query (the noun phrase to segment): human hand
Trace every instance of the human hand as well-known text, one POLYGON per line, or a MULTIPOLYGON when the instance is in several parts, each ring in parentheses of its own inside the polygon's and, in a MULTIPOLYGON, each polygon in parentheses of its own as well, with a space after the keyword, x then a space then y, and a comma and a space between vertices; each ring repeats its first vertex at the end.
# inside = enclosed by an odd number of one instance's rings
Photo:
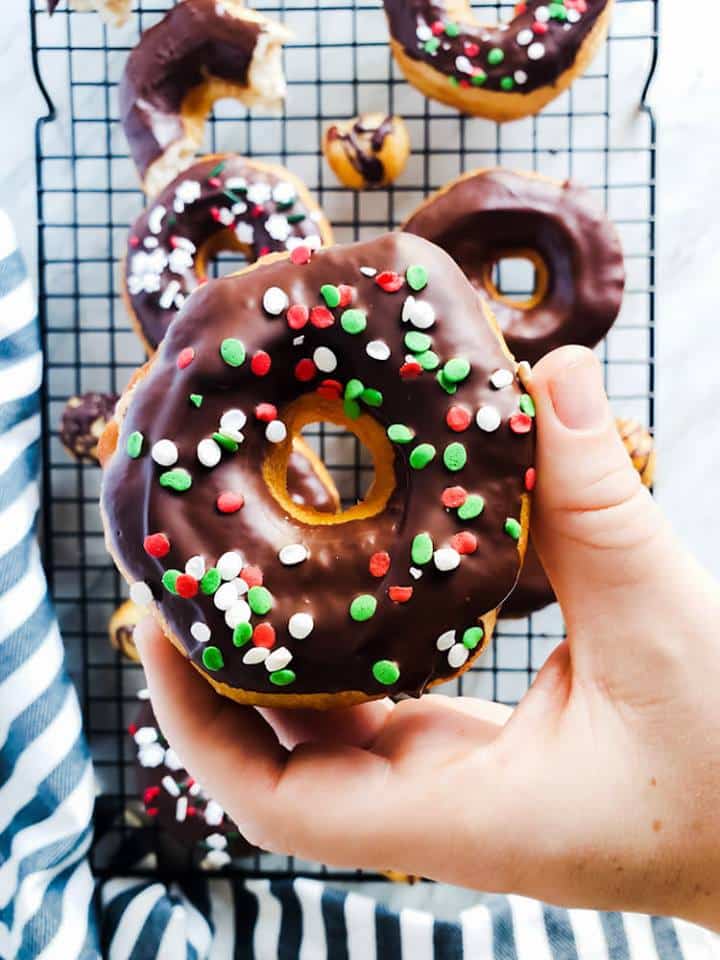
POLYGON ((252 709, 219 698, 148 619, 135 631, 155 709, 164 732, 186 764, 234 818, 245 836, 262 848, 338 865, 398 870, 485 890, 516 892, 567 905, 675 914, 720 928, 720 598, 716 584, 681 547, 639 479, 620 440, 604 394, 599 363, 588 350, 569 346, 546 356, 533 370, 530 387, 538 413, 538 480, 533 510, 533 538, 563 609, 569 637, 553 652, 516 710, 474 699, 431 695, 394 705, 385 700, 331 713, 252 709))

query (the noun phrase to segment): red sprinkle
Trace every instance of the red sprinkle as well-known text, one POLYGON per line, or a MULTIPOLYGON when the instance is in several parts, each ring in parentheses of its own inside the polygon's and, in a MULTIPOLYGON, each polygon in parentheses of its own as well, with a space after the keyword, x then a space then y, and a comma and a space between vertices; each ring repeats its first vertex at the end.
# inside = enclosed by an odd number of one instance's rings
POLYGON ((547 33, 548 29, 547 24, 539 21, 535 21, 532 26, 533 32, 537 35, 543 35, 547 33))
POLYGON ((151 785, 146 788, 143 793, 143 801, 146 806, 152 802, 160 793, 160 787, 156 785, 151 785))
POLYGON ((264 402, 259 404, 255 407, 255 417, 260 421, 269 423, 273 420, 277 419, 278 415, 277 408, 271 403, 264 402))
POLYGON ((168 537, 163 533, 154 533, 145 537, 143 544, 145 551, 151 556, 157 558, 165 557, 170 549, 170 543, 168 537))
POLYGON ((134 736, 138 729, 137 724, 133 723, 132 723, 128 725, 127 729, 130 736, 134 736))
POLYGON ((477 537, 471 531, 461 531, 452 537, 450 543, 451 547, 456 550, 459 554, 464 555, 471 554, 477 551, 478 545, 477 537))
POLYGON ((431 30, 434 36, 438 36, 444 34, 445 27, 442 21, 434 21, 431 25, 431 30))
POLYGON ((260 247, 258 254, 261 257, 266 255, 270 253, 271 251, 271 247, 267 245, 263 245, 265 246, 260 247))
POLYGON ((219 208, 215 207, 211 207, 210 212, 211 216, 215 221, 219 221, 221 216, 219 208))
POLYGON ((257 586, 261 586, 263 583, 263 576, 262 571, 258 566, 252 565, 248 565, 242 569, 240 575, 241 579, 247 583, 248 587, 257 586))
POLYGON ((408 361, 401 366, 399 372, 401 379, 413 379, 419 376, 422 372, 422 366, 415 361, 408 361))
POLYGON ((309 247, 302 245, 293 248, 290 254, 290 259, 293 264, 298 265, 302 265, 308 263, 311 257, 311 251, 309 247))
POLYGON ((355 288, 346 284, 339 284, 338 289, 340 297, 339 307, 348 307, 354 301, 355 293, 355 288))
POLYGON ((386 292, 392 293, 396 292, 403 286, 404 278, 399 274, 393 271, 383 271, 375 276, 375 282, 380 288, 386 292))
POLYGON ((328 308, 321 306, 314 306, 310 313, 310 323, 317 328, 322 329, 328 328, 334 324, 335 320, 333 315, 328 308))
POLYGON ((452 486, 444 489, 441 495, 441 502, 446 508, 453 509, 459 507, 466 501, 468 494, 466 490, 460 486, 452 486))
POLYGON ((369 572, 374 577, 380 578, 385 576, 390 567, 391 558, 387 552, 383 551, 375 552, 370 558, 369 563, 369 572))
POLYGON ((158 815, 159 811, 160 810, 156 807, 146 807, 146 812, 148 816, 154 817, 158 815))
POLYGON ((458 405, 453 405, 448 410, 446 416, 446 422, 448 427, 455 432, 462 432, 468 428, 472 420, 472 415, 466 408, 458 405))
POLYGON ((405 587, 401 586, 392 586, 388 588, 388 595, 391 601, 398 603, 405 603, 409 601, 413 594, 413 587, 409 586, 405 587))
POLYGON ((190 365, 194 359, 195 353, 194 349, 191 347, 186 347, 181 350, 177 358, 177 367, 180 369, 184 369, 190 365))
POLYGON ((338 399, 342 396, 343 389, 342 385, 338 380, 326 379, 321 382, 316 391, 320 396, 326 399, 338 399))
POLYGON ((221 186, 221 182, 219 178, 215 176, 208 178, 207 183, 211 186, 216 188, 221 186))
POLYGON ((193 817, 197 816, 198 812, 197 807, 193 806, 192 804, 187 807, 186 815, 189 817, 193 817))
POLYGON ((253 355, 250 366, 252 373, 258 376, 264 376, 269 372, 272 365, 271 357, 267 352, 260 350, 253 355))
POLYGON ((255 646, 262 647, 269 649, 274 646, 276 639, 275 630, 271 624, 263 621, 256 626, 252 636, 252 639, 255 646))
POLYGON ((178 576, 175 585, 175 589, 178 595, 183 598, 188 599, 192 598, 198 593, 199 585, 198 581, 193 577, 188 574, 183 573, 178 576))
POLYGON ((526 491, 531 491, 535 488, 537 475, 535 467, 530 467, 525 471, 524 484, 526 491))
POLYGON ((129 245, 134 248, 140 245, 140 238, 136 235, 132 235, 129 239, 129 245))
POLYGON ((257 218, 261 216, 264 212, 263 206, 259 204, 254 204, 251 210, 251 217, 257 218))
POLYGON ((317 374, 317 369, 313 361, 309 358, 303 358, 296 364, 294 373, 296 378, 301 382, 310 382, 317 374))
POLYGON ((519 434, 526 434, 531 431, 533 422, 531 417, 524 413, 520 412, 511 416, 509 420, 509 425, 512 432, 519 434))
POLYGON ((466 55, 471 58, 477 56, 480 50, 479 45, 473 42, 465 42, 464 47, 466 55))
POLYGON ((244 498, 241 494, 227 491, 222 493, 217 497, 216 504, 218 510, 224 514, 231 514, 236 512, 242 508, 244 504, 244 498))

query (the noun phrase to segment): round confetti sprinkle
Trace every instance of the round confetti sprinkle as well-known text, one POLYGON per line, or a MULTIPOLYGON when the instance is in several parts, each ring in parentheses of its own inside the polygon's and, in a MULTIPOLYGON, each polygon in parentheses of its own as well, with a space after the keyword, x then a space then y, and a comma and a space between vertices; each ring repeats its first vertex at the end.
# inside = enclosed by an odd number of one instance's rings
POLYGON ((247 421, 247 416, 240 408, 231 408, 223 413, 220 420, 220 431, 240 431, 245 425, 247 421))
POLYGON ((220 585, 221 581, 221 577, 219 572, 216 567, 211 567, 206 572, 201 579, 200 584, 200 589, 203 594, 208 595, 213 595, 220 585))
POLYGON ((137 581, 130 585, 129 591, 130 599, 136 604, 141 607, 145 607, 153 601, 153 595, 148 585, 142 581, 137 581))
POLYGON ((145 537, 143 544, 145 550, 151 557, 160 558, 166 555, 170 549, 170 543, 168 537, 163 533, 154 533, 145 537))
POLYGON ((404 341, 406 348, 413 353, 422 353, 426 351, 431 347, 432 339, 429 335, 416 330, 412 330, 405 334, 404 341))
POLYGON ((272 673, 269 678, 272 683, 277 686, 285 686, 290 684, 295 681, 296 676, 293 670, 289 669, 281 669, 283 670, 278 670, 272 673))
POLYGON ((141 455, 144 439, 143 434, 138 431, 134 431, 129 434, 127 441, 126 447, 127 455, 136 460, 141 455))
POLYGON ((264 622, 257 625, 252 635, 254 645, 268 649, 272 649, 276 641, 276 633, 274 628, 269 622, 264 622))
POLYGON ((220 348, 220 354, 224 362, 232 367, 239 367, 244 363, 246 354, 244 345, 238 338, 227 338, 222 341, 220 348))
POLYGON ((226 581, 234 580, 238 576, 242 569, 243 565, 243 559, 240 553, 233 551, 227 551, 218 558, 216 566, 221 578, 226 581))
POLYGON ((402 318, 403 322, 408 322, 419 329, 428 329, 435 323, 435 313, 434 309, 430 303, 426 301, 418 300, 412 296, 408 296, 404 302, 402 312, 402 318))
POLYGON ((176 492, 183 492, 189 489, 192 484, 192 479, 188 471, 182 468, 173 470, 162 473, 159 478, 159 482, 162 487, 170 489, 176 492))
POLYGON ((303 612, 292 614, 288 622, 288 633, 295 639, 301 640, 306 638, 312 631, 314 627, 314 621, 311 615, 303 612))
POLYGON ((440 363, 440 358, 433 350, 428 350, 421 353, 417 354, 415 358, 422 368, 424 370, 431 371, 437 369, 440 363))
POLYGON ((342 328, 346 333, 356 335, 366 330, 367 322, 366 314, 361 310, 352 308, 344 311, 341 316, 340 321, 342 328))
POLYGON ((272 316, 278 316, 289 306, 289 299, 286 293, 280 287, 275 286, 267 288, 264 293, 262 303, 264 310, 272 316))
POLYGON ((334 325, 335 321, 333 314, 324 306, 317 306, 312 308, 310 315, 310 323, 315 327, 319 329, 325 329, 334 325))
POLYGON ((350 605, 349 611, 352 619, 357 622, 363 622, 372 618, 376 612, 377 604, 375 597, 369 594, 361 594, 353 599, 350 605))
POLYGON ((316 348, 313 354, 313 361, 318 370, 324 373, 331 373, 337 368, 337 358, 334 352, 330 348, 323 346, 316 348))
POLYGON ((404 281, 402 276, 393 271, 382 271, 374 278, 376 283, 383 291, 391 293, 397 292, 403 285, 404 281))
POLYGON ((309 555, 307 548, 302 544, 291 544, 283 547, 279 552, 278 556, 281 563, 286 566, 291 566, 296 565, 306 560, 309 555))
POLYGON ((197 408, 199 409, 202 405, 204 398, 201 394, 191 393, 189 397, 190 402, 197 408))
POLYGON ((511 416, 509 420, 509 425, 512 432, 518 434, 526 434, 530 432, 532 428, 532 418, 524 413, 516 413, 511 416))
POLYGON ((433 557, 434 564, 437 569, 442 572, 448 572, 454 570, 459 566, 461 557, 459 553, 454 549, 450 547, 445 547, 439 549, 434 552, 433 557))
POLYGON ((168 439, 160 439, 151 447, 151 458, 159 465, 168 467, 173 465, 177 462, 179 454, 175 443, 168 439))
POLYGON ((227 514, 231 514, 236 512, 242 508, 244 504, 244 498, 242 494, 230 491, 225 491, 218 495, 216 502, 216 506, 220 513, 227 514))
POLYGON ((451 667, 456 669, 464 665, 469 656, 469 650, 461 643, 455 643, 450 649, 448 653, 448 662, 451 667))
POLYGON ((451 359, 444 365, 443 372, 445 380, 453 384, 461 382, 468 377, 470 370, 470 363, 464 358, 455 357, 451 359))
POLYGON ((385 576, 390 568, 391 560, 390 555, 384 551, 379 551, 371 555, 369 562, 369 571, 372 576, 377 578, 381 578, 385 576))
POLYGON ((417 292, 421 290, 427 285, 428 279, 428 273, 425 267, 421 265, 412 265, 407 268, 406 275, 406 280, 410 288, 417 292))
POLYGON ((360 266, 360 272, 365 276, 371 278, 377 274, 377 270, 373 267, 369 266, 360 266))
POLYGON ((414 565, 421 566, 428 564, 432 558, 434 547, 431 536, 427 532, 423 532, 414 536, 411 546, 411 558, 414 565))
POLYGON ((213 602, 217 609, 224 611, 228 610, 239 600, 236 586, 231 582, 226 582, 220 586, 213 596, 213 602))
POLYGON ((446 416, 446 423, 449 428, 455 432, 461 432, 467 429, 471 422, 472 418, 470 411, 465 407, 457 405, 453 405, 448 410, 446 416))
POLYGON ((277 419, 277 409, 275 405, 264 401, 256 406, 254 412, 255 417, 260 421, 267 423, 277 419))
POLYGON ((413 469, 420 470, 425 468, 436 456, 436 449, 431 443, 422 443, 414 448, 411 452, 409 458, 410 465, 413 469))
POLYGON ((199 587, 198 581, 193 577, 186 573, 182 573, 176 578, 175 589, 177 594, 184 599, 190 599, 197 595, 199 587))
POLYGON ((521 411, 530 417, 535 417, 536 412, 534 402, 529 394, 523 393, 520 398, 519 405, 521 411))
POLYGON ((248 592, 248 601, 251 611, 257 615, 266 615, 272 608, 273 602, 271 593, 264 586, 253 586, 248 592))
POLYGON ((239 597, 225 613, 225 621, 227 626, 234 631, 235 627, 240 623, 249 621, 251 614, 251 610, 247 602, 239 597))
POLYGON ((208 646, 203 650, 202 657, 202 662, 206 669, 212 671, 216 671, 222 669, 224 665, 224 659, 221 650, 215 646, 208 646))
POLYGON ((263 663, 269 654, 268 649, 263 647, 256 647, 254 646, 247 650, 243 657, 243 664, 254 665, 263 663))
POLYGON ((185 568, 185 572, 199 581, 205 573, 205 561, 203 556, 199 555, 194 555, 186 563, 185 568))
POLYGON ((443 455, 443 461, 447 469, 453 472, 456 472, 464 468, 467 462, 467 451, 462 443, 456 441, 449 444, 445 449, 443 455))
POLYGON ((507 518, 504 525, 504 530, 513 540, 519 540, 522 532, 521 524, 514 518, 507 518))
POLYGON ((390 358, 391 352, 390 348, 386 342, 381 340, 372 340, 366 346, 366 352, 369 357, 378 361, 385 361, 390 358))
POLYGON ((436 374, 436 380, 445 392, 453 396, 457 391, 458 388, 456 383, 449 381, 445 376, 443 369, 436 374))
POLYGON ((252 373, 257 376, 264 376, 268 374, 271 368, 272 364, 271 358, 267 352, 261 350, 256 352, 253 356, 250 364, 252 373))
POLYGON ((361 396, 364 390, 364 386, 361 381, 355 378, 351 378, 346 385, 344 395, 345 399, 351 400, 355 400, 361 396))
POLYGON ((241 570, 240 575, 242 579, 249 587, 254 586, 261 586, 263 583, 263 574, 261 568, 255 565, 247 565, 241 570))
POLYGON ((400 672, 397 663, 389 660, 378 660, 373 665, 372 669, 373 675, 378 682, 385 686, 389 686, 395 684, 399 678, 400 672))
POLYGON ((248 621, 242 621, 236 625, 233 631, 233 643, 235 647, 241 647, 248 643, 253 634, 253 629, 251 625, 248 621))
POLYGON ((180 575, 180 571, 173 569, 169 569, 164 572, 161 579, 161 582, 165 589, 174 594, 176 593, 176 585, 177 579, 180 575))
POLYGON ((405 603, 409 601, 413 594, 413 587, 409 586, 390 586, 388 589, 388 596, 391 601, 395 603, 405 603))
POLYGON ((341 296, 338 287, 330 284, 323 284, 320 289, 320 293, 328 308, 335 308, 340 304, 341 296))
POLYGON ((504 53, 502 49, 497 47, 491 49, 488 53, 487 58, 488 63, 492 66, 496 66, 503 62, 504 58, 504 53))
POLYGON ((197 621, 192 623, 190 629, 190 633, 197 642, 205 644, 208 643, 211 638, 211 631, 205 622, 197 621))
POLYGON ((470 531, 462 531, 451 537, 450 546, 461 555, 469 555, 475 553, 478 547, 478 541, 476 536, 470 531))
POLYGON ((303 265, 309 262, 311 258, 311 251, 306 245, 300 245, 293 248, 290 254, 290 259, 293 264, 298 265, 303 265))
POLYGON ((462 638, 463 645, 469 650, 475 650, 484 637, 484 632, 482 628, 477 626, 466 629, 462 638))
POLYGON ((524 484, 526 491, 531 492, 535 488, 537 475, 535 467, 529 467, 525 473, 524 480, 524 484))
POLYGON ((492 373, 490 380, 491 385, 496 389, 502 389, 511 385, 514 380, 514 375, 509 369, 500 368, 492 373))
POLYGON ((458 517, 463 520, 470 520, 475 518, 481 514, 484 508, 485 503, 483 497, 477 494, 470 494, 458 508, 458 517))
POLYGON ((239 442, 228 434, 223 432, 217 432, 213 434, 212 438, 215 443, 224 450, 231 453, 235 453, 239 448, 239 442))
POLYGON ((456 630, 448 630, 441 634, 436 641, 436 646, 438 650, 443 651, 450 649, 455 644, 456 630))
POLYGON ((289 327, 293 330, 300 330, 309 322, 310 312, 306 305, 300 304, 293 304, 288 309, 286 316, 289 327))
POLYGON ((177 359, 177 367, 182 370, 188 367, 192 362, 196 353, 192 347, 185 347, 179 353, 177 359))
POLYGON ((414 361, 404 363, 400 368, 399 372, 401 379, 407 380, 416 378, 418 376, 422 373, 422 366, 417 361, 413 360, 414 361))
POLYGON ((308 358, 303 358, 296 364, 294 372, 295 378, 301 382, 308 382, 316 376, 317 370, 313 361, 308 358))
POLYGON ((272 651, 266 659, 264 663, 266 668, 269 672, 280 671, 287 667, 292 660, 292 653, 285 647, 280 647, 272 651))
POLYGON ((348 306, 355 300, 355 288, 346 284, 339 284, 338 287, 340 298, 339 306, 344 307, 348 306))
POLYGON ((392 442, 400 444, 406 444, 411 442, 415 436, 415 432, 409 427, 403 424, 395 423, 397 424, 391 424, 387 429, 387 435, 392 442))
POLYGON ((476 423, 479 428, 486 432, 493 432, 498 429, 501 423, 501 416, 499 411, 494 406, 488 405, 484 405, 478 409, 476 416, 476 423))
POLYGON ((280 420, 272 420, 267 426, 265 432, 266 439, 270 442, 275 443, 279 443, 285 440, 287 436, 287 429, 284 423, 280 420))
POLYGON ((545 54, 545 45, 539 42, 533 42, 527 49, 527 55, 529 60, 538 60, 543 58, 545 54))
POLYGON ((383 395, 379 390, 372 388, 365 388, 361 395, 362 402, 371 407, 377 408, 383 405, 383 395))
POLYGON ((212 438, 205 438, 198 443, 197 448, 197 458, 202 465, 209 468, 216 466, 221 461, 222 453, 220 446, 212 438))
POLYGON ((446 487, 441 494, 441 502, 446 508, 451 509, 459 507, 467 501, 468 495, 467 491, 461 486, 446 487))

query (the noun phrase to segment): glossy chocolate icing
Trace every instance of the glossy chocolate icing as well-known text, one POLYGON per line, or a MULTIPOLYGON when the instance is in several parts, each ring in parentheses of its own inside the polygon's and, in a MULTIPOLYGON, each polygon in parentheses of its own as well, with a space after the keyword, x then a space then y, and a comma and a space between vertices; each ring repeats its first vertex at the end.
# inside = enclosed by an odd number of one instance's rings
POLYGON ((533 363, 554 348, 573 342, 593 348, 608 332, 620 309, 624 285, 624 264, 618 234, 587 190, 568 181, 562 183, 502 169, 489 169, 461 177, 432 196, 405 222, 403 229, 431 240, 449 253, 489 303, 516 358, 533 363), (548 269, 548 289, 539 304, 526 310, 493 296, 486 288, 484 278, 488 267, 498 258, 529 250, 536 251, 548 269))
POLYGON ((357 172, 361 175, 368 184, 378 184, 383 181, 385 174, 383 163, 377 155, 382 148, 386 138, 393 132, 393 116, 386 115, 378 125, 371 125, 364 121, 363 116, 358 117, 349 130, 341 129, 335 125, 330 127, 327 134, 328 141, 340 140, 349 161, 357 172))
POLYGON ((300 241, 319 245, 324 221, 317 207, 309 208, 299 196, 299 182, 283 167, 260 164, 233 154, 223 154, 204 158, 182 173, 162 191, 131 227, 124 266, 126 291, 138 324, 149 347, 155 348, 186 297, 201 281, 197 269, 198 254, 209 244, 216 242, 227 248, 240 244, 253 262, 260 255, 290 249, 300 241))
POLYGON ((496 390, 488 379, 494 371, 513 367, 481 312, 475 292, 446 253, 419 238, 395 232, 370 242, 319 250, 305 266, 283 260, 211 282, 196 291, 170 327, 145 378, 138 382, 121 425, 117 450, 106 466, 102 495, 108 545, 130 579, 148 584, 166 620, 195 663, 201 666, 204 647, 190 633, 190 625, 201 620, 211 629, 211 644, 221 649, 224 665, 211 673, 213 679, 245 690, 293 694, 348 691, 420 694, 429 681, 456 673, 435 643, 441 633, 455 628, 459 636, 504 599, 516 581, 519 564, 517 542, 504 531, 507 518, 521 518, 525 471, 534 458, 534 431, 522 434, 511 431, 508 418, 517 414, 522 388, 511 375, 509 385, 496 390), (415 442, 392 447, 397 485, 383 511, 370 518, 326 526, 308 526, 288 516, 266 486, 260 469, 270 445, 251 413, 260 402, 272 402, 279 409, 315 388, 323 375, 306 385, 293 378, 293 368, 321 345, 331 348, 339 362, 332 376, 345 384, 353 377, 383 393, 382 406, 366 410, 380 424, 404 423, 416 431, 415 442), (230 630, 209 596, 181 599, 160 586, 164 570, 183 569, 190 556, 201 554, 211 563, 229 549, 241 552, 246 563, 259 566, 275 603, 267 618, 277 630, 277 646, 290 650, 295 681, 282 689, 273 685, 264 666, 242 663, 247 647, 234 648, 230 630), (265 290, 276 286, 287 292, 291 303, 319 304, 321 284, 348 284, 355 288, 355 308, 367 312, 367 329, 356 336, 345 332, 338 322, 324 329, 306 325, 301 344, 282 316, 270 318, 261 307, 265 290), (472 371, 449 397, 431 371, 409 380, 398 375, 407 353, 404 335, 414 327, 400 319, 407 296, 434 307, 437 322, 427 331, 442 363, 453 357, 467 357, 472 371), (442 573, 430 562, 414 580, 410 546, 417 533, 430 532, 435 548, 446 547, 454 534, 466 529, 477 535, 478 551, 462 557, 458 569, 442 573), (195 453, 198 441, 212 433, 224 411, 237 406, 249 413, 241 448, 210 471, 200 466, 195 453), (157 466, 147 452, 160 438, 172 438, 180 454, 176 465, 192 473, 192 488, 181 494, 159 486, 157 466), (268 376, 254 377, 247 361, 237 369, 225 364, 218 351, 222 340, 240 336, 250 359, 259 349, 269 352, 273 365, 268 376), (444 420, 450 405, 462 405, 474 415, 480 405, 493 405, 502 421, 497 431, 485 432, 472 423, 463 433, 453 433, 444 420), (464 521, 440 503, 443 489, 458 484, 485 497, 484 511, 476 519, 464 521), (420 293, 405 284, 390 294, 360 268, 404 273, 413 264, 426 267, 430 281, 420 293), (143 552, 143 537, 158 530, 167 533, 171 551, 159 561, 143 552), (351 600, 365 593, 378 599, 373 619, 356 623, 349 615, 351 600), (435 444, 438 456, 422 471, 409 468, 408 455, 418 442, 435 444), (221 515, 214 507, 219 491, 241 490, 245 506, 232 516, 221 515), (315 628, 304 640, 292 639, 286 624, 298 611, 312 614, 315 628), (443 451, 454 440, 467 450, 467 466, 455 473, 443 466, 443 451), (309 548, 309 558, 295 566, 282 566, 277 551, 296 542, 309 548), (374 678, 372 666, 380 660, 398 663, 400 677, 385 687, 374 678), (388 573, 378 580, 369 573, 369 558, 377 551, 387 551, 392 559, 388 573), (128 436, 136 430, 144 435, 143 454, 136 460, 126 454, 128 436), (385 593, 391 585, 415 587, 408 603, 393 603, 385 593), (374 360, 364 348, 380 338, 391 350, 390 360, 374 360), (176 364, 181 349, 194 348, 194 361, 181 371, 176 364), (204 395, 201 409, 193 409, 187 398, 193 391, 204 395))
POLYGON ((312 469, 307 459, 295 450, 289 458, 286 478, 287 488, 292 500, 298 504, 311 507, 322 513, 336 513, 336 503, 331 494, 312 469))
POLYGON ((448 13, 448 4, 426 0, 383 0, 391 35, 408 56, 447 76, 449 81, 489 90, 526 94, 555 82, 562 73, 572 67, 583 43, 611 0, 566 0, 565 4, 550 4, 558 9, 558 19, 550 14, 547 0, 528 0, 517 7, 522 9, 510 22, 493 27, 471 22, 458 22, 448 13))

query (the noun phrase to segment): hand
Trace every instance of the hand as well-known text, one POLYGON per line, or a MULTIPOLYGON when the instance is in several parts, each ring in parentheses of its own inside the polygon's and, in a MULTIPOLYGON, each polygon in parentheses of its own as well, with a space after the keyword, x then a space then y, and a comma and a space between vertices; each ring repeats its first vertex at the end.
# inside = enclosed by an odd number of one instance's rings
POLYGON ((235 819, 243 833, 262 848, 338 865, 398 870, 486 890, 516 892, 567 905, 675 914, 720 928, 720 602, 717 586, 681 547, 633 469, 618 435, 604 394, 599 363, 588 350, 568 346, 545 357, 532 372, 531 389, 536 403, 539 446, 533 536, 565 614, 569 637, 552 654, 515 711, 494 703, 433 695, 395 705, 383 700, 331 714, 242 708, 220 698, 147 619, 136 633, 159 723, 185 763, 235 819))

